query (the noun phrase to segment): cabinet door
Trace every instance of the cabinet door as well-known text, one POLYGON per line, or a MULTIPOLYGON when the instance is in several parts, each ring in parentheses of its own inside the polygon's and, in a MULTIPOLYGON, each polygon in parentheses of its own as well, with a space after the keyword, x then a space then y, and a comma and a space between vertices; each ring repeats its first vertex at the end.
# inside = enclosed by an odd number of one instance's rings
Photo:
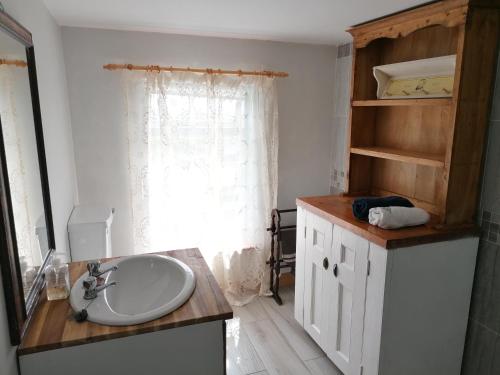
POLYGON ((367 275, 368 271, 368 253, 369 245, 368 241, 336 225, 333 232, 332 255, 332 264, 326 275, 326 292, 325 296, 329 296, 325 316, 327 333, 323 337, 321 345, 329 357, 345 375, 356 375, 360 373, 362 340, 367 275))
POLYGON ((330 269, 331 262, 329 258, 331 249, 333 226, 331 223, 313 214, 307 213, 306 242, 304 293, 304 328, 316 342, 321 343, 321 338, 325 334, 324 309, 326 305, 325 282, 326 271, 330 269))
POLYGON ((301 326, 304 326, 304 299, 305 277, 305 273, 306 235, 306 212, 302 207, 297 207, 296 251, 295 285, 294 312, 295 319, 299 322, 301 326))

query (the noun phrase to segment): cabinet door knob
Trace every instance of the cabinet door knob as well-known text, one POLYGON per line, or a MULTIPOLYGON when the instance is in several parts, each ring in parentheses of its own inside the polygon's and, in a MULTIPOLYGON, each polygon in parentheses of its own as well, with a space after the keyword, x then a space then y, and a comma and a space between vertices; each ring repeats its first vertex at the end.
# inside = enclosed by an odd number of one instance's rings
POLYGON ((333 269, 333 273, 336 278, 338 275, 338 268, 337 264, 334 264, 333 269))
POLYGON ((325 257, 323 261, 323 266, 325 270, 327 270, 329 266, 329 263, 328 258, 325 257))

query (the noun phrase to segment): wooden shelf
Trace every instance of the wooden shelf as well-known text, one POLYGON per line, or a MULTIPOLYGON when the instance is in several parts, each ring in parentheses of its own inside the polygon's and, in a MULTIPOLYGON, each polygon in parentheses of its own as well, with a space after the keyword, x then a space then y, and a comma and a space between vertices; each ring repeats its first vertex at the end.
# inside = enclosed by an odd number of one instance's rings
POLYGON ((415 164, 436 167, 444 167, 444 156, 410 151, 401 150, 392 148, 380 147, 351 147, 350 152, 354 154, 380 158, 415 164))
POLYGON ((474 222, 474 215, 477 211, 477 198, 480 192, 481 173, 471 171, 480 171, 484 148, 484 136, 487 132, 489 103, 498 53, 495 48, 500 38, 499 0, 443 0, 353 27, 347 31, 353 36, 353 60, 351 90, 351 109, 347 139, 344 187, 347 193, 368 192, 388 192, 411 198, 415 205, 438 215, 443 224, 451 225, 474 222), (412 97, 377 99, 378 84, 373 72, 374 67, 452 55, 456 55, 453 96, 437 98, 412 97))
POLYGON ((357 107, 363 107, 386 106, 442 106, 451 105, 452 101, 452 98, 422 98, 420 99, 390 99, 368 100, 355 100, 352 102, 352 106, 357 107))

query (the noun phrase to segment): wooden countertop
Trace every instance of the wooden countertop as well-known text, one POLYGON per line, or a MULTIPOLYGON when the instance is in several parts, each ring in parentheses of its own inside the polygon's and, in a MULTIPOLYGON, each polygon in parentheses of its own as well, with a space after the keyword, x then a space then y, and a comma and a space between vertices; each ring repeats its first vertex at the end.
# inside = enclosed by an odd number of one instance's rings
MULTIPOLYGON (((81 323, 76 322, 73 317, 74 313, 68 300, 48 301, 43 295, 22 342, 18 349, 18 355, 22 355, 55 349, 129 336, 211 321, 229 319, 233 318, 233 312, 214 277, 198 249, 187 249, 162 252, 156 254, 167 255, 179 259, 190 267, 196 275, 196 287, 190 299, 180 308, 165 316, 150 322, 131 326, 104 326, 86 321, 81 323)), ((70 276, 72 285, 86 270, 86 262, 75 262, 70 264, 70 276)))
POLYGON ((297 205, 306 209, 324 218, 329 221, 342 227, 384 248, 389 249, 419 245, 419 244, 443 241, 464 237, 475 236, 479 234, 477 227, 471 224, 449 227, 436 225, 431 222, 426 225, 398 229, 388 230, 377 227, 355 218, 352 212, 352 205, 353 197, 345 196, 319 196, 317 197, 310 197, 298 198, 296 201, 297 205))

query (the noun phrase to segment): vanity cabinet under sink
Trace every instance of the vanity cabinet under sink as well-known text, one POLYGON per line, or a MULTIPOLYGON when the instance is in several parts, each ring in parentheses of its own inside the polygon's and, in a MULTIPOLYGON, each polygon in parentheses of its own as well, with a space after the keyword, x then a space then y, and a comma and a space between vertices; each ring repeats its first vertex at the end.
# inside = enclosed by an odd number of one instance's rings
MULTIPOLYGON (((124 325, 125 321, 119 321, 111 314, 111 325, 97 324, 89 320, 81 322, 75 320, 73 310, 68 300, 50 301, 42 299, 37 308, 22 343, 17 351, 21 375, 51 374, 56 375, 84 375, 97 371, 104 374, 166 374, 187 375, 200 374, 215 375, 224 374, 226 358, 225 338, 226 320, 233 317, 232 309, 198 249, 184 249, 130 257, 107 259, 102 269, 118 264, 118 271, 110 272, 107 282, 116 280, 128 292, 124 294, 117 289, 116 295, 100 293, 92 306, 104 303, 106 299, 116 299, 110 302, 110 307, 118 318, 127 320, 139 315, 149 314, 151 309, 159 304, 164 316, 149 316, 150 320, 137 324, 124 325), (170 295, 182 289, 182 277, 176 277, 176 269, 190 268, 197 283, 194 290, 188 288, 190 297, 173 311, 162 310, 170 295)), ((86 270, 87 262, 74 262, 69 265, 72 284, 77 286, 77 281, 86 270)), ((89 318, 93 313, 89 307, 89 318)))
POLYGON ((324 201, 298 200, 295 302, 295 318, 318 344, 337 367, 346 375, 459 375, 464 344, 478 241, 474 234, 467 231, 451 233, 425 233, 433 229, 415 228, 418 233, 414 238, 407 237, 406 242, 396 237, 405 235, 400 231, 385 231, 387 236, 394 236, 393 240, 379 239, 380 230, 361 222, 349 222, 347 215, 350 205, 348 199, 325 197, 324 201))

